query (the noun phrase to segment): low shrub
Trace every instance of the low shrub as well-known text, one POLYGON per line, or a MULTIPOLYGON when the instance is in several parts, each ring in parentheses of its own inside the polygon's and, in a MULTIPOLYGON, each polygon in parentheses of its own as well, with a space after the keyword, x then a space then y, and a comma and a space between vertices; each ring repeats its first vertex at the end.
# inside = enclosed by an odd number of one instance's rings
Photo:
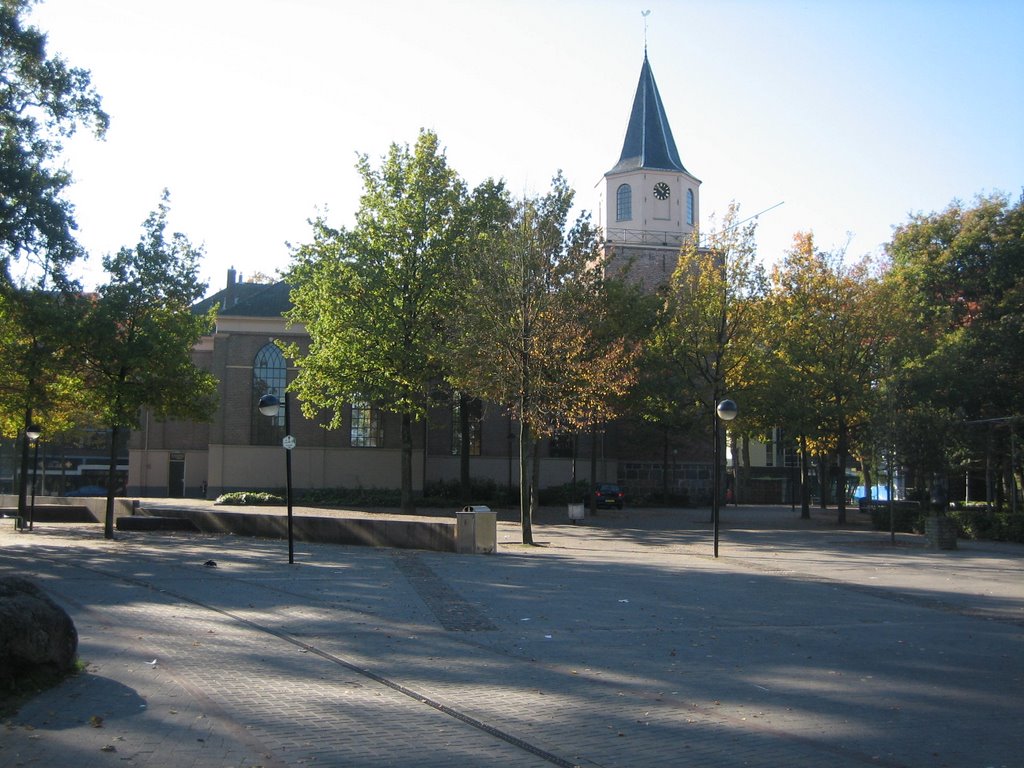
POLYGON ((258 492, 245 491, 241 492, 234 492, 223 494, 216 499, 214 503, 218 505, 280 505, 285 503, 285 498, 278 495, 266 492, 258 492))
MULTIPOLYGON (((896 501, 892 503, 892 530, 897 532, 924 533, 924 521, 927 514, 916 501, 896 501)), ((886 531, 890 530, 890 503, 882 501, 870 503, 870 510, 873 528, 877 530, 886 531)))
POLYGON ((465 499, 461 487, 461 483, 457 480, 433 482, 426 487, 421 498, 417 501, 418 505, 435 507, 456 505, 464 503, 483 504, 494 506, 505 506, 511 503, 507 487, 503 486, 499 487, 495 481, 490 479, 472 479, 470 485, 469 499, 465 499))
POLYGON ((984 504, 976 505, 960 505, 950 510, 947 515, 957 522, 961 537, 972 539, 982 539, 1024 543, 1024 513, 1019 512, 1015 515, 1011 510, 991 508, 984 504))
POLYGON ((309 506, 323 506, 342 507, 346 506, 367 507, 396 507, 401 505, 401 492, 396 489, 364 488, 333 488, 331 489, 312 489, 304 491, 298 497, 301 504, 309 506))
POLYGON ((586 482, 577 481, 575 484, 571 483, 541 489, 538 494, 538 501, 541 506, 557 506, 569 504, 588 503, 590 489, 586 482))

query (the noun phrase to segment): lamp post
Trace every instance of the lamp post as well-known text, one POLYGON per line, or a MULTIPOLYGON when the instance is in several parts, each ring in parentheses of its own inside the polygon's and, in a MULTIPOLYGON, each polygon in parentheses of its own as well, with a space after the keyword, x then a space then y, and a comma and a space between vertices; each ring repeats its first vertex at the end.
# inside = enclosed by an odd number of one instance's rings
POLYGON ((29 517, 29 530, 33 529, 34 508, 36 493, 36 487, 38 463, 39 441, 41 434, 41 428, 36 424, 31 424, 26 430, 25 434, 28 439, 32 441, 34 445, 33 460, 31 497, 29 517))
POLYGON ((721 465, 722 461, 721 452, 721 428, 717 420, 727 422, 732 420, 736 417, 738 410, 736 403, 729 399, 724 399, 716 404, 716 417, 714 421, 714 441, 713 493, 712 506, 714 550, 714 557, 718 558, 719 530, 719 514, 721 494, 721 465))
MULTIPOLYGON (((288 564, 294 564, 292 486, 291 453, 296 444, 295 439, 290 432, 289 397, 286 390, 283 401, 285 438, 281 442, 285 450, 286 466, 287 533, 288 537, 288 564)), ((270 417, 276 417, 279 413, 283 402, 274 395, 269 393, 262 396, 259 401, 258 407, 261 414, 270 417)))

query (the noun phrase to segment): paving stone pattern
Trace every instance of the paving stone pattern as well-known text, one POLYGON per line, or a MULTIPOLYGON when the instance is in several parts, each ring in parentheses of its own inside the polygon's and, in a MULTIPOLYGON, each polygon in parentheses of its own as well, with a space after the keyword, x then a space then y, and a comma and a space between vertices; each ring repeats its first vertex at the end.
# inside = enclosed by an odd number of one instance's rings
POLYGON ((284 542, 173 533, 126 533, 109 543, 96 526, 49 525, 27 534, 0 530, 0 572, 31 576, 73 614, 87 671, 34 699, 1 727, 0 768, 11 766, 605 766, 1024 766, 1024 652, 1024 546, 965 543, 955 552, 929 552, 916 537, 902 535, 893 547, 885 533, 792 520, 788 508, 726 510, 720 558, 712 559, 708 528, 699 512, 607 513, 582 525, 537 525, 538 547, 522 547, 517 527, 501 523, 499 554, 489 556, 300 544, 290 567, 284 542))

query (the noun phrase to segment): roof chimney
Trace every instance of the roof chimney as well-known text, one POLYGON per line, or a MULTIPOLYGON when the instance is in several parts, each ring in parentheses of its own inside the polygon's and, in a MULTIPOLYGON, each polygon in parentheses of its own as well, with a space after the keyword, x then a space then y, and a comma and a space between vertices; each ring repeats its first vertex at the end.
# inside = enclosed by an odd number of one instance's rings
POLYGON ((227 270, 227 281, 222 303, 222 308, 225 309, 229 308, 235 304, 237 300, 235 294, 236 276, 236 272, 233 266, 227 270))

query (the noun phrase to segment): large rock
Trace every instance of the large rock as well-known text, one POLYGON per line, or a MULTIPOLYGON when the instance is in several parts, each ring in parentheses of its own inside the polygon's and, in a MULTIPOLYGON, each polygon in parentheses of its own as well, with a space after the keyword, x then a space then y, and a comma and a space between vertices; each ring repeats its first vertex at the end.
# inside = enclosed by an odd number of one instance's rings
POLYGON ((21 576, 0 577, 0 680, 10 679, 40 668, 61 672, 69 670, 75 662, 78 640, 77 631, 69 615, 36 585, 21 576))

